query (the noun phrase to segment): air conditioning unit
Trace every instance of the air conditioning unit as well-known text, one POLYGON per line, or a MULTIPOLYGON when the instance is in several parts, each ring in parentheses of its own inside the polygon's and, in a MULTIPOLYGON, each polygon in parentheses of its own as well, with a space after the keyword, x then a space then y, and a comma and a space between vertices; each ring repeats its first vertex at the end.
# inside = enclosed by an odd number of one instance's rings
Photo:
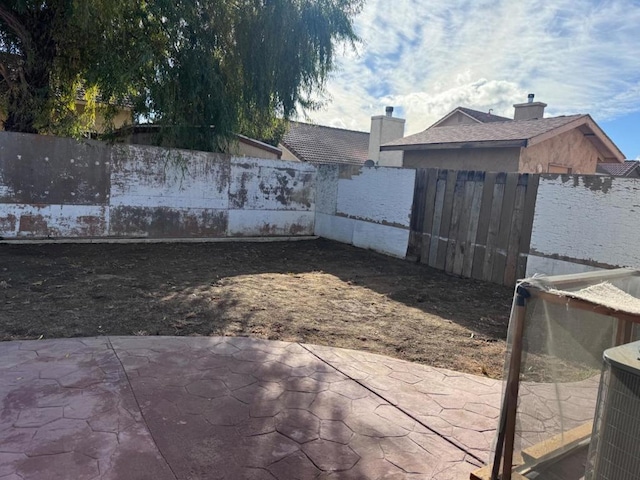
POLYGON ((585 478, 587 480, 640 480, 640 342, 635 342, 605 350, 604 355, 604 363, 599 392, 585 478))

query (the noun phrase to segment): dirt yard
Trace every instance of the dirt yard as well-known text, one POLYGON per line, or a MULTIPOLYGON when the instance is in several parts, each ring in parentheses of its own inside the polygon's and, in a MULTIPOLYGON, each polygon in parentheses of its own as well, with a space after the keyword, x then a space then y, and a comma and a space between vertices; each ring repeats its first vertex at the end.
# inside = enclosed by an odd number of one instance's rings
POLYGON ((512 290, 498 285, 456 278, 420 265, 325 240, 281 243, 0 245, 0 340, 107 335, 231 335, 303 342, 364 350, 430 365, 498 378, 502 373, 506 335, 512 290))

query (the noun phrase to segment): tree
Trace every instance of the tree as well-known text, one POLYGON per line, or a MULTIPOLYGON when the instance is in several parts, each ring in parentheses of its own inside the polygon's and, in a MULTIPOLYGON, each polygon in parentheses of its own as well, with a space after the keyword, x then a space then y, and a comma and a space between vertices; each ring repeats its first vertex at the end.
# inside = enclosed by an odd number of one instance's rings
POLYGON ((145 118, 161 126, 159 141, 169 145, 200 149, 223 148, 233 132, 275 141, 282 132, 282 119, 287 119, 300 108, 311 109, 317 106, 312 100, 314 92, 322 91, 328 74, 334 67, 335 48, 357 42, 352 23, 364 0, 4 0, 0 5, 0 99, 6 113, 5 130, 76 135, 82 131, 83 118, 74 108, 73 101, 81 86, 93 102, 98 98, 111 105, 128 101, 134 106, 134 119, 145 118))

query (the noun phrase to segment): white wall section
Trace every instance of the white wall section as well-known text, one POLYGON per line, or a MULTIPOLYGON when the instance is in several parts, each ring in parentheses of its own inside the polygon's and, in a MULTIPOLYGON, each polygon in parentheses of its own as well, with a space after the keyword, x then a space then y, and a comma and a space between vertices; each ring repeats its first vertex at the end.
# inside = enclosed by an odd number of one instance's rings
POLYGON ((640 180, 602 176, 558 176, 542 176, 538 191, 527 271, 527 276, 537 273, 551 274, 580 272, 587 268, 609 268, 621 266, 640 267, 640 245, 638 241, 640 230, 640 180))
POLYGON ((343 165, 324 165, 319 169, 316 182, 317 202, 315 234, 320 236, 402 258, 406 255, 415 178, 415 170, 388 168, 372 168, 343 165))

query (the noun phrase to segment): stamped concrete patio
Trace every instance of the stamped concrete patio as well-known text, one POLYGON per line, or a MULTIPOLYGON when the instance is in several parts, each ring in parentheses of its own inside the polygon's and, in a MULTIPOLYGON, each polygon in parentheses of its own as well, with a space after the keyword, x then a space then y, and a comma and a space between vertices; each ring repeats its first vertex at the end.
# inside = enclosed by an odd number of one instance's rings
POLYGON ((0 395, 3 405, 0 417, 0 476, 3 480, 26 479, 287 479, 464 479, 487 459, 499 412, 501 382, 360 352, 294 343, 273 342, 239 337, 102 337, 0 343, 0 395))

